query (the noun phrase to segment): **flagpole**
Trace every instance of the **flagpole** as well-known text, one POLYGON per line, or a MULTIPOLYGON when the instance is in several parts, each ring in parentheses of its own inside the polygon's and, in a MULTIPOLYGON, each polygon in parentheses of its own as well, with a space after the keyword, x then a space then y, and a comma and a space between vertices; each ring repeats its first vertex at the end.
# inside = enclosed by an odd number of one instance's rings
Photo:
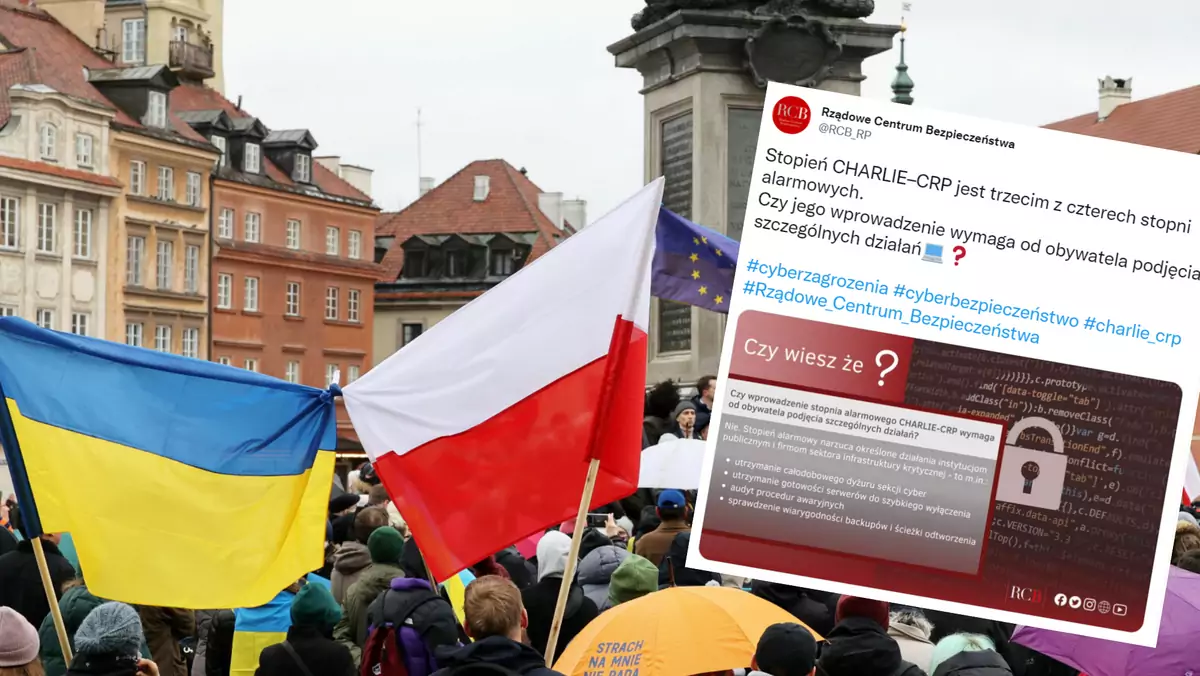
MULTIPOLYGON (((574 530, 545 650, 546 666, 551 669, 556 651, 569 593, 577 565, 582 538, 599 471, 602 436, 605 428, 601 421, 605 420, 611 407, 618 376, 623 372, 633 328, 633 321, 637 314, 637 306, 644 291, 642 281, 648 278, 653 251, 658 213, 656 209, 647 229, 644 253, 640 262, 626 312, 616 318, 591 436, 589 442, 588 454, 590 461, 578 511, 575 519, 574 530)), ((661 204, 662 189, 661 179, 660 184, 658 200, 661 204)))
POLYGON ((39 536, 32 539, 32 545, 43 586, 46 595, 54 625, 62 653, 66 664, 70 664, 72 660, 71 646, 67 637, 67 632, 52 579, 48 567, 42 543, 42 538, 39 536))

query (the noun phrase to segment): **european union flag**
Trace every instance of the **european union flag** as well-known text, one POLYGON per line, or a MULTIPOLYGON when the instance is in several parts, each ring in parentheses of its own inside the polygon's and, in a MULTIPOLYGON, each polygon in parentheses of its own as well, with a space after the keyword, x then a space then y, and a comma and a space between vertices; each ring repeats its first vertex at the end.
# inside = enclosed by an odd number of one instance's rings
POLYGON ((656 228, 656 246, 652 270, 652 296, 697 306, 716 312, 727 313, 736 269, 739 246, 736 241, 692 222, 663 207, 660 211, 656 228))

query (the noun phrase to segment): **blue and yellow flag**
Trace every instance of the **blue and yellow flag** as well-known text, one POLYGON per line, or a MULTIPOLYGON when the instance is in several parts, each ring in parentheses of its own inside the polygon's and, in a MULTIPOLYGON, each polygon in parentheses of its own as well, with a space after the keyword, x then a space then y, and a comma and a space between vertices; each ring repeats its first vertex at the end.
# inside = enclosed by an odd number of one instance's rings
MULTIPOLYGON (((291 614, 291 606, 295 596, 291 591, 280 591, 269 603, 256 607, 235 609, 235 630, 231 652, 230 676, 253 676, 258 668, 260 654, 264 648, 283 642, 292 623, 291 614)), ((329 580, 314 574, 308 574, 307 584, 319 584, 328 588, 332 587, 329 580)))
POLYGON ((217 364, 41 329, 22 319, 0 318, 0 419, 0 445, 5 449, 27 534, 70 531, 91 591, 97 596, 129 603, 186 608, 252 607, 266 603, 292 582, 322 565, 324 534, 336 439, 335 406, 332 393, 217 364))

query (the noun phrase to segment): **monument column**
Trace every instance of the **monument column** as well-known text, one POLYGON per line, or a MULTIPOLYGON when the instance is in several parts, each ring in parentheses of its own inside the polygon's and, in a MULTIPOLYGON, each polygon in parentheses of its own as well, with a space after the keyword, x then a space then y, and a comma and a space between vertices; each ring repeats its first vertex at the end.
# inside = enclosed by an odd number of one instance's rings
MULTIPOLYGON (((690 220, 740 240, 767 80, 784 82, 855 95, 860 93, 863 59, 890 49, 899 26, 874 24, 862 20, 874 10, 873 0, 647 0, 648 8, 633 18, 635 33, 609 47, 618 68, 635 68, 642 74, 645 112, 645 178, 665 177, 664 206, 690 220)), ((654 382, 668 378, 687 382, 717 371, 726 316, 686 305, 652 299, 648 380, 654 382)))

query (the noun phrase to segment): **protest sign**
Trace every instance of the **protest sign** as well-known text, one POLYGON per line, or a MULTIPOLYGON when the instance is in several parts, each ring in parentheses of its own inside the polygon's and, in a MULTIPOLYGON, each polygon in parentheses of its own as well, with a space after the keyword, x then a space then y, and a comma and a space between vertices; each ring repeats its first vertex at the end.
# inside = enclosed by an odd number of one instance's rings
POLYGON ((771 83, 768 88, 729 317, 688 566, 1143 645, 1156 641, 1200 380, 1200 318, 1179 301, 1200 290, 1199 211, 1193 198, 1197 158, 1187 155, 771 83))

